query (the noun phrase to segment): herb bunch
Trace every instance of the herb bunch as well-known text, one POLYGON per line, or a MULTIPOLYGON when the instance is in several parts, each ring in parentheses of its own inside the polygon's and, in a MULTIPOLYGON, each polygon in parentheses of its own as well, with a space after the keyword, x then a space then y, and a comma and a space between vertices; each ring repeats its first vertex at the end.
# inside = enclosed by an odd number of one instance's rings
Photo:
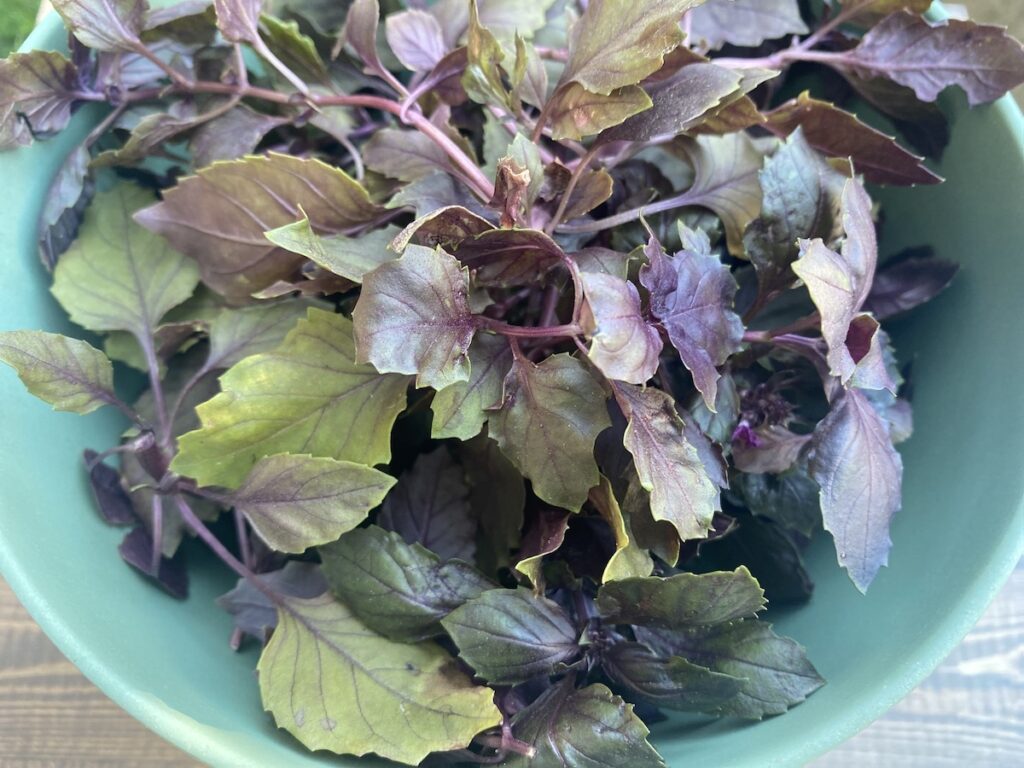
POLYGON ((193 0, 151 9, 141 0, 53 0, 70 30, 70 55, 35 50, 0 61, 0 146, 9 150, 62 130, 84 104, 107 104, 106 116, 66 160, 44 205, 39 254, 53 273, 52 292, 76 324, 103 337, 103 347, 37 330, 0 333, 0 354, 38 398, 77 414, 115 405, 132 424, 119 445, 85 458, 99 510, 108 524, 128 526, 121 557, 176 597, 188 594, 182 539, 196 535, 241 577, 221 602, 234 619, 233 647, 249 636, 264 644, 258 678, 265 708, 309 749, 449 764, 663 766, 645 727, 667 709, 758 719, 798 704, 824 683, 801 648, 758 617, 767 602, 804 602, 813 589, 800 552, 822 526, 834 538, 839 563, 863 592, 888 560, 890 519, 899 508, 902 465, 894 446, 912 432, 903 372, 881 321, 928 301, 949 283, 957 267, 919 249, 879 266, 875 210, 863 184, 938 184, 921 157, 839 106, 855 96, 887 115, 919 152, 939 156, 948 133, 937 95, 953 84, 978 105, 1024 81, 1024 49, 997 27, 922 19, 930 0, 831 0, 817 17, 795 0, 485 0, 379 1, 193 0), (146 373, 149 385, 133 404, 115 393, 113 360, 146 373))

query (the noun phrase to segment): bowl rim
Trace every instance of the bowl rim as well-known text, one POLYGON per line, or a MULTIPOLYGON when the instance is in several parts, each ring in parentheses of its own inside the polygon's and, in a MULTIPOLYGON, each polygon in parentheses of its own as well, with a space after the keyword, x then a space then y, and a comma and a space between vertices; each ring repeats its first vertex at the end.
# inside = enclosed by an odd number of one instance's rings
MULTIPOLYGON (((1024 557, 1024 501, 1023 497, 1017 502, 1013 518, 1019 522, 1020 536, 1008 536, 1001 540, 984 568, 957 601, 956 610, 949 610, 939 630, 934 632, 918 647, 916 654, 891 670, 887 683, 876 699, 836 719, 816 737, 795 745, 783 764, 802 765, 846 741, 875 721, 924 681, 960 643, 977 622, 1024 557)), ((5 540, 0 536, 0 571, 20 602, 59 650, 94 684, 121 708, 152 731, 196 759, 212 765, 237 765, 238 756, 231 744, 218 736, 218 731, 203 729, 132 684, 129 679, 100 660, 90 647, 80 642, 72 628, 54 611, 43 594, 38 591, 5 540)), ((991 119, 1003 122, 1015 138, 1014 148, 1024 159, 1024 115, 1012 96, 1006 95, 991 106, 991 119)), ((63 21, 52 11, 35 28, 18 50, 48 49, 63 30, 63 21)), ((937 3, 929 15, 935 18, 947 18, 937 3)))

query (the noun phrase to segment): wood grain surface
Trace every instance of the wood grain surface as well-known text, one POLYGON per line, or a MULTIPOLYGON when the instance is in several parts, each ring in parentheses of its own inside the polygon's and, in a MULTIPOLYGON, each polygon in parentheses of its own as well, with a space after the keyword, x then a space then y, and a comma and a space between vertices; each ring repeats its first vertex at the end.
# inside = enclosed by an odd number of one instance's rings
MULTIPOLYGON (((1024 567, 1023 563, 978 625, 938 671, 883 718, 812 765, 816 768, 1024 768, 1024 567)), ((0 768, 184 768, 199 765, 119 709, 58 652, 16 600, 7 585, 0 581, 0 768)), ((1007 25, 1019 37, 1024 37, 1024 0, 961 0, 976 20, 1007 25)), ((1024 86, 1013 94, 1024 105, 1024 86)))

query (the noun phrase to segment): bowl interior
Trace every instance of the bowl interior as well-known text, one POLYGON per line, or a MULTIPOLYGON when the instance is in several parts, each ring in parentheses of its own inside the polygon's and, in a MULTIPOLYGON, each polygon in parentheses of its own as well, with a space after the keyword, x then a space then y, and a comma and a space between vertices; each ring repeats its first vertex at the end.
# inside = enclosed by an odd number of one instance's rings
MULTIPOLYGON (((967 632, 1013 568, 1024 546, 1024 393, 1019 385, 1024 375, 1019 289, 1024 280, 1024 122, 1013 102, 1006 100, 968 113, 960 102, 953 107, 952 141, 938 169, 949 181, 938 187, 881 192, 886 214, 882 237, 886 252, 926 242, 964 267, 953 288, 930 306, 891 326, 903 359, 914 358, 916 434, 901 447, 906 469, 904 507, 893 522, 891 563, 863 598, 837 567, 831 542, 822 537, 807 556, 818 589, 809 607, 773 615, 780 631, 803 642, 829 685, 787 715, 754 724, 676 719, 655 729, 655 742, 670 764, 759 768, 802 764, 864 727, 920 682, 967 632)), ((12 370, 0 370, 0 420, 5 440, 0 456, 0 565, 16 593, 63 652, 109 695, 138 719, 198 758, 214 765, 313 766, 326 758, 307 754, 276 728, 260 707, 252 653, 232 654, 227 646, 231 620, 212 603, 233 581, 227 573, 192 547, 193 589, 188 602, 176 602, 151 587, 122 564, 114 551, 121 533, 103 525, 93 511, 79 457, 83 448, 110 446, 123 426, 117 413, 103 411, 84 418, 55 412, 26 394, 12 370)), ((84 108, 64 135, 0 157, 0 175, 9 191, 0 221, 0 329, 37 328, 76 334, 47 290, 48 278, 35 256, 36 223, 46 189, 64 156, 97 119, 97 111, 84 108)), ((53 17, 35 32, 25 48, 60 49, 65 36, 53 17)), ((368 761, 332 757, 331 765, 367 765, 368 761)))

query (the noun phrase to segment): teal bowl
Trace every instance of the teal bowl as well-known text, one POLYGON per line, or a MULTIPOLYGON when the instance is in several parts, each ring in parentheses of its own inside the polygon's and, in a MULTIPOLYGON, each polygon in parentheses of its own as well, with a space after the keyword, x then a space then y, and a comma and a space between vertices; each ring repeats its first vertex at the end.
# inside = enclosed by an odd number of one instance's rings
MULTIPOLYGON (((910 691, 957 645, 1004 583, 1024 549, 1024 316, 1020 311, 1024 269, 1024 119, 1010 99, 969 112, 960 103, 952 106, 952 141, 938 170, 949 180, 942 186, 882 192, 886 215, 882 243, 888 252, 926 242, 963 266, 955 285, 937 301, 892 328, 901 352, 914 358, 916 435, 901 447, 906 469, 904 507, 893 522, 893 554, 866 597, 860 595, 837 566, 831 543, 822 537, 807 555, 818 588, 809 606, 772 616, 782 633, 800 640, 829 684, 787 715, 757 723, 673 721, 655 728, 655 742, 671 766, 750 768, 802 765, 864 728, 910 691)), ((229 574, 192 547, 193 590, 187 602, 176 602, 137 577, 115 554, 120 532, 106 527, 94 512, 79 461, 83 449, 114 444, 123 425, 114 411, 80 417, 55 412, 26 394, 12 371, 0 370, 0 561, 4 575, 28 610, 68 658, 125 710, 197 759, 216 766, 365 766, 373 761, 310 755, 275 727, 260 705, 252 653, 234 654, 227 647, 232 622, 212 601, 232 584, 229 574)), ((35 255, 36 225, 45 192, 62 159, 100 117, 96 110, 82 109, 67 132, 25 150, 0 155, 0 178, 7 190, 0 220, 0 329, 33 328, 75 333, 47 290, 48 278, 35 255)), ((24 48, 61 49, 65 34, 53 16, 36 29, 24 48)))

